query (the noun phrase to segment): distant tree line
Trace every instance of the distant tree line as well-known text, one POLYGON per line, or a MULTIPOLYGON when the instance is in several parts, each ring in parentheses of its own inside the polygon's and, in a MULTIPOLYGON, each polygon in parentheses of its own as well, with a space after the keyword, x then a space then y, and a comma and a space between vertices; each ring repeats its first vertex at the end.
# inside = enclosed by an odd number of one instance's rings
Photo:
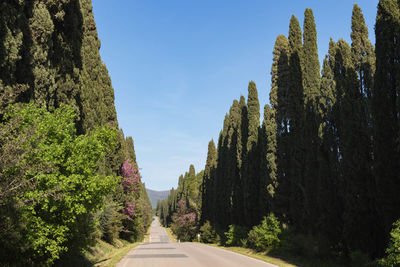
POLYGON ((260 107, 255 82, 249 82, 247 102, 243 96, 234 101, 224 121, 217 145, 211 140, 208 147, 208 153, 201 188, 201 208, 199 225, 208 224, 217 229, 227 230, 231 224, 250 229, 261 222, 263 217, 271 213, 275 214, 287 230, 312 241, 310 245, 317 255, 328 253, 350 257, 355 251, 373 259, 383 256, 390 239, 393 245, 388 251, 398 254, 398 229, 390 234, 393 225, 400 217, 400 175, 400 71, 400 7, 397 0, 380 0, 378 6, 375 29, 376 43, 375 48, 368 38, 368 31, 360 6, 354 5, 351 23, 351 45, 342 39, 329 42, 329 50, 321 66, 318 55, 316 27, 312 10, 306 9, 304 15, 303 32, 297 17, 291 16, 288 36, 280 35, 276 38, 271 74, 270 104, 264 107, 264 116, 260 126, 260 107))
POLYGON ((196 174, 194 166, 190 164, 189 171, 179 177, 178 185, 177 189, 172 188, 167 199, 157 201, 156 212, 160 219, 161 225, 168 227, 172 225, 172 228, 175 233, 180 239, 188 241, 192 239, 196 234, 195 230, 198 225, 201 209, 201 202, 202 196, 200 190, 203 178, 203 171, 196 174), (185 219, 181 220, 183 216, 185 219))
POLYGON ((114 101, 114 91, 105 65, 101 60, 99 51, 100 45, 90 0, 45 1, 41 0, 27 1, 0 1, 0 211, 0 266, 32 265, 39 266, 55 264, 72 253, 80 253, 94 244, 98 237, 112 243, 119 237, 132 241, 141 240, 151 221, 151 206, 138 170, 132 137, 125 137, 118 125, 114 101))

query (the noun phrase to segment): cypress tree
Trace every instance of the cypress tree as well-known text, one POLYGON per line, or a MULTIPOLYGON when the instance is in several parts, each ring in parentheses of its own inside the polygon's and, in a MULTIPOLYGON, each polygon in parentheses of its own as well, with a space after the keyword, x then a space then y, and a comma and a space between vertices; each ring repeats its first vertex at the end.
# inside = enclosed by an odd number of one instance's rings
POLYGON ((377 230, 377 216, 373 202, 373 197, 375 188, 372 178, 372 157, 372 151, 370 129, 371 124, 370 117, 370 102, 374 64, 374 49, 368 38, 368 30, 359 7, 354 4, 352 20, 352 31, 351 35, 352 41, 351 49, 344 41, 338 43, 340 50, 337 59, 344 70, 346 82, 343 91, 343 100, 340 104, 340 114, 344 114, 340 119, 340 135, 341 169, 344 185, 344 234, 349 250, 360 250, 372 255, 377 252, 376 246, 377 230))
POLYGON ((134 162, 136 163, 137 162, 136 160, 136 156, 134 146, 134 142, 132 137, 131 136, 127 136, 125 140, 126 140, 127 148, 128 158, 129 158, 134 162))
POLYGON ((51 68, 50 58, 54 52, 52 45, 52 35, 54 31, 54 25, 49 12, 46 6, 43 2, 35 2, 33 7, 32 16, 30 19, 30 30, 33 44, 30 53, 32 56, 32 60, 29 67, 32 69, 33 77, 33 97, 37 103, 41 105, 49 103, 52 98, 54 91, 55 76, 54 69, 51 68))
MULTIPOLYGON (((284 35, 279 35, 276 40, 273 53, 273 63, 271 69, 271 81, 270 100, 272 111, 268 111, 274 114, 276 133, 274 133, 276 137, 276 156, 275 154, 277 167, 276 173, 277 185, 279 182, 279 188, 274 188, 274 195, 276 195, 274 201, 274 212, 281 217, 288 211, 289 204, 288 199, 289 193, 288 189, 289 183, 287 173, 289 165, 288 151, 289 125, 290 114, 289 113, 290 108, 289 104, 289 82, 290 78, 289 71, 289 41, 284 35)), ((266 119, 266 111, 267 107, 264 108, 264 119, 263 126, 266 130, 266 119)), ((271 133, 265 133, 267 138, 271 133)))
POLYGON ((242 225, 244 224, 243 215, 243 210, 244 208, 242 198, 243 192, 241 176, 242 154, 243 147, 242 138, 242 118, 243 102, 241 103, 236 100, 234 100, 229 112, 230 122, 228 134, 229 138, 228 144, 229 154, 229 166, 228 171, 226 174, 229 180, 228 184, 230 188, 231 221, 232 223, 242 225))
POLYGON ((259 172, 259 163, 257 160, 259 156, 258 136, 260 125, 260 108, 257 89, 255 83, 251 81, 248 87, 247 112, 248 120, 248 135, 246 147, 246 153, 247 151, 245 166, 246 175, 245 180, 245 198, 247 199, 246 208, 248 212, 247 221, 247 226, 251 227, 252 226, 258 224, 262 215, 259 210, 259 194, 260 180, 258 176, 259 172))
POLYGON ((319 127, 318 108, 317 103, 320 98, 320 66, 318 57, 317 38, 316 27, 312 10, 307 8, 304 13, 303 56, 302 64, 303 82, 303 90, 305 110, 304 131, 303 130, 305 164, 303 166, 303 184, 305 192, 304 207, 304 211, 302 221, 302 225, 312 232, 315 225, 314 222, 319 216, 316 206, 316 194, 317 190, 316 186, 318 178, 318 158, 319 138, 318 131, 319 127))
POLYGON ((256 147, 258 138, 258 129, 260 125, 260 108, 257 89, 255 83, 252 81, 249 82, 248 91, 248 98, 247 102, 248 118, 248 130, 247 147, 247 151, 250 152, 256 147))
POLYGON ((303 24, 304 32, 303 37, 304 41, 303 46, 303 60, 302 64, 303 68, 303 85, 304 95, 306 103, 314 104, 320 95, 319 88, 320 90, 320 64, 318 56, 317 39, 317 35, 315 22, 312 10, 307 8, 304 14, 304 26, 303 24))
POLYGON ((201 220, 201 224, 208 220, 212 223, 214 223, 215 219, 212 215, 216 213, 213 211, 215 204, 215 194, 216 194, 214 186, 215 186, 215 171, 217 163, 217 150, 215 144, 213 140, 211 140, 208 145, 208 151, 204 173, 202 187, 202 203, 201 220))
POLYGON ((375 28, 376 42, 375 52, 376 58, 376 70, 372 98, 373 129, 374 151, 374 173, 376 185, 377 205, 379 208, 379 218, 381 218, 386 235, 382 238, 382 243, 386 243, 392 223, 400 217, 400 198, 397 196, 400 189, 399 177, 400 169, 400 156, 398 143, 400 126, 399 115, 400 111, 399 90, 400 83, 399 79, 398 71, 400 67, 399 49, 400 44, 398 41, 400 37, 399 26, 400 20, 399 16, 400 12, 398 1, 394 0, 381 0, 378 5, 378 9, 375 28))
POLYGON ((275 191, 278 185, 277 174, 276 153, 277 143, 276 138, 277 128, 275 116, 275 110, 270 107, 269 105, 265 105, 264 110, 264 117, 261 130, 260 128, 259 142, 261 150, 260 165, 260 171, 259 175, 260 179, 259 195, 260 193, 259 201, 260 213, 263 215, 267 214, 272 211, 273 202, 275 195, 275 191))
POLYGON ((98 38, 97 31, 92 8, 91 0, 80 1, 83 19, 83 36, 81 54, 82 59, 81 84, 81 100, 82 130, 86 132, 95 127, 107 124, 113 127, 117 126, 115 106, 114 105, 114 94, 109 75, 107 70, 104 64, 101 60, 99 52, 100 46, 100 41, 98 38))
POLYGON ((223 228, 227 227, 230 223, 231 206, 230 205, 230 198, 231 190, 230 192, 229 177, 225 176, 228 172, 229 164, 229 158, 228 139, 229 123, 230 119, 227 113, 224 120, 224 125, 219 137, 218 146, 218 159, 216 173, 216 182, 215 189, 218 194, 216 194, 216 205, 215 209, 216 213, 215 216, 217 225, 223 228))
POLYGON ((338 136, 338 130, 336 121, 337 99, 336 82, 334 73, 335 65, 335 57, 337 48, 337 44, 331 39, 329 45, 329 50, 324 60, 323 64, 321 84, 321 97, 319 103, 319 108, 321 121, 320 125, 321 139, 321 144, 319 149, 318 160, 319 165, 318 174, 319 174, 317 198, 318 208, 320 216, 315 223, 319 228, 320 234, 327 238, 333 248, 339 248, 339 244, 343 243, 343 209, 342 180, 339 173, 338 136))
POLYGON ((195 174, 195 169, 193 164, 192 163, 189 167, 189 174, 188 172, 189 176, 194 176, 195 174))
POLYGON ((288 84, 288 117, 289 125, 288 130, 287 147, 281 147, 280 141, 278 144, 278 151, 282 154, 287 155, 287 169, 279 168, 285 173, 281 173, 282 179, 287 186, 282 186, 283 192, 289 192, 281 194, 287 196, 287 202, 283 201, 282 219, 286 222, 291 223, 296 228, 300 228, 300 222, 304 212, 304 205, 305 193, 302 182, 303 180, 304 152, 304 136, 302 135, 304 120, 304 107, 302 75, 302 62, 303 54, 302 35, 300 25, 298 19, 293 15, 290 21, 288 38, 289 42, 289 68, 288 73, 289 77, 288 84))
POLYGON ((368 37, 368 28, 365 22, 362 12, 361 8, 356 4, 354 4, 352 16, 352 21, 351 28, 352 30, 351 35, 352 45, 351 43, 352 56, 354 67, 358 77, 358 86, 360 93, 365 97, 366 113, 369 114, 370 112, 370 103, 372 95, 374 72, 375 74, 375 53, 374 48, 368 37))

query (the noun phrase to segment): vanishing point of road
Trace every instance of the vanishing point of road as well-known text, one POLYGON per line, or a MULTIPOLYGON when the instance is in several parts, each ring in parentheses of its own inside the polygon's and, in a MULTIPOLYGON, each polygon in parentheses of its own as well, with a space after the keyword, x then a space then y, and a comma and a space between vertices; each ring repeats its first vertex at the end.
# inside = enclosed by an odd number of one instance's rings
POLYGON ((129 252, 117 266, 118 267, 205 267, 276 267, 276 265, 269 264, 246 256, 218 248, 213 247, 198 243, 184 242, 180 243, 170 242, 168 235, 165 228, 161 227, 157 217, 152 222, 150 234, 150 242, 140 244, 129 252))

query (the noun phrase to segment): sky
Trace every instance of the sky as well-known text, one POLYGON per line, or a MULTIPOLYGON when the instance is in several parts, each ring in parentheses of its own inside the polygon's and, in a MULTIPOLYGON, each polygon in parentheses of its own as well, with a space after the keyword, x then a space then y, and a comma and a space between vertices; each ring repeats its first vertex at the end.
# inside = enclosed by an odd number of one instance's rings
POLYGON ((287 36, 290 17, 293 13, 303 25, 305 7, 313 9, 317 30, 319 56, 321 63, 327 51, 330 38, 336 41, 342 38, 350 43, 352 6, 355 2, 361 7, 368 27, 370 40, 375 44, 374 27, 378 0, 282 0, 278 1, 266 0, 120 0, 113 1, 102 0, 93 0, 93 9, 101 45, 100 53, 103 61, 107 66, 115 92, 115 102, 119 124, 126 136, 133 136, 137 159, 146 187, 155 190, 166 190, 177 187, 179 175, 188 171, 190 164, 194 165, 197 173, 204 169, 207 153, 208 143, 212 138, 216 143, 223 124, 223 120, 233 101, 243 95, 247 97, 248 82, 252 80, 257 84, 262 116, 263 106, 269 102, 270 74, 273 47, 276 38, 280 33, 287 36))

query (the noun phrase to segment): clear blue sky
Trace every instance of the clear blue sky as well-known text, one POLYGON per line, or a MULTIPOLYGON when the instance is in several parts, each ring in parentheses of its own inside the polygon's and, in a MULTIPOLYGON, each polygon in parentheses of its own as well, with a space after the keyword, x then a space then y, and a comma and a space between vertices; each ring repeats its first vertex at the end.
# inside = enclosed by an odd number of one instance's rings
POLYGON ((247 96, 247 85, 250 80, 256 81, 261 107, 268 103, 270 84, 270 70, 275 39, 279 34, 287 34, 290 17, 293 13, 303 24, 304 9, 309 7, 313 9, 317 27, 319 55, 321 62, 328 49, 329 38, 350 40, 352 5, 357 2, 362 9, 369 29, 371 42, 375 43, 374 30, 377 0, 331 0, 327 1, 315 0, 204 0, 200 1, 188 0, 119 0, 115 1, 103 0, 93 0, 94 12, 101 44, 101 56, 109 71, 115 92, 115 100, 119 124, 127 136, 134 137, 136 153, 143 179, 149 189, 164 190, 176 187, 179 175, 188 170, 190 164, 194 164, 197 172, 203 169, 205 164, 208 143, 212 137, 216 141, 223 124, 224 115, 229 109, 233 100, 241 95, 247 96))

